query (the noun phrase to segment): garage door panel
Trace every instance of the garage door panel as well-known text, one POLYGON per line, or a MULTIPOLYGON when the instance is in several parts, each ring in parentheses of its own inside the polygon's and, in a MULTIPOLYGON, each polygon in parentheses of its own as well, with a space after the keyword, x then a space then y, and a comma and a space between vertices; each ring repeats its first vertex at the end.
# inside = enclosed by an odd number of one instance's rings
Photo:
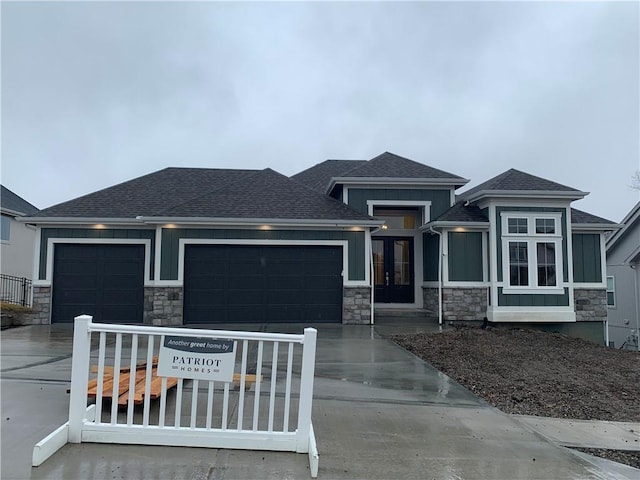
POLYGON ((104 275, 119 275, 117 276, 129 275, 134 277, 138 276, 139 265, 135 262, 132 261, 122 262, 123 261, 113 262, 106 259, 105 260, 103 271, 104 275))
POLYGON ((98 287, 98 283, 97 274, 90 275, 84 272, 80 275, 73 275, 67 274, 57 277, 56 280, 57 286, 67 289, 94 289, 98 287))
POLYGON ((298 322, 313 321, 340 322, 342 305, 342 247, 299 246, 188 245, 185 250, 184 273, 184 311, 185 323, 224 322, 298 322), (217 258, 218 262, 208 263, 209 271, 204 273, 201 267, 204 258, 217 258), (221 298, 217 298, 219 288, 225 291, 221 298), (306 305, 309 298, 313 300, 311 308, 306 305))
POLYGON ((142 323, 144 292, 144 245, 61 244, 56 246, 54 256, 52 322, 73 322, 74 317, 81 314, 91 314, 96 322, 121 323, 142 323))
POLYGON ((260 289, 256 289, 254 290, 231 290, 226 292, 225 298, 228 305, 242 304, 251 305, 263 305, 263 291, 260 289))

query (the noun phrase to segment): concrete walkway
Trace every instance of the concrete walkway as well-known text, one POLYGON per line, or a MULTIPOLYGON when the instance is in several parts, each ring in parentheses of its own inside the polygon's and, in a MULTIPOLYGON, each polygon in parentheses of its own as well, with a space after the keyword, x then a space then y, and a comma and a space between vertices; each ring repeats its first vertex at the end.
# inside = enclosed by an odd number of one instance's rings
POLYGON ((601 421, 577 420, 519 415, 512 415, 516 420, 548 439, 560 445, 571 447, 623 450, 640 452, 640 423, 601 421))
MULTIPOLYGON (((442 479, 637 479, 640 472, 636 469, 578 454, 554 443, 521 423, 522 419, 507 415, 490 406, 452 380, 383 337, 391 332, 406 333, 432 329, 433 325, 418 325, 413 321, 367 326, 318 325, 318 344, 313 419, 320 456, 320 479, 387 479, 391 478, 442 479)), ((38 468, 29 467, 33 445, 67 420, 68 398, 66 391, 70 377, 71 327, 58 325, 25 327, 4 331, 1 340, 2 431, 1 479, 82 479, 93 478, 206 479, 309 478, 307 455, 270 452, 93 444, 68 444, 38 468)), ((241 329, 301 333, 302 325, 246 325, 241 329)), ((215 328, 239 328, 235 324, 215 328)))

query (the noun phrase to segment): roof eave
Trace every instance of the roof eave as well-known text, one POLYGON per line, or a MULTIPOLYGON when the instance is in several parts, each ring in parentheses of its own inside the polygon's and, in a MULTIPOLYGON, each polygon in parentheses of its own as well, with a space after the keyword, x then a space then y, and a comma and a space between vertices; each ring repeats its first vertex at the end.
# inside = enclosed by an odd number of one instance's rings
POLYGON ((489 229, 490 225, 489 221, 485 222, 470 222, 458 221, 460 222, 452 221, 434 221, 426 224, 420 227, 419 230, 422 231, 428 230, 430 227, 437 228, 454 228, 458 227, 467 228, 474 228, 489 229))
POLYGON ((141 222, 135 218, 127 217, 128 218, 105 217, 32 217, 24 216, 16 218, 17 221, 24 223, 43 225, 59 225, 63 224, 70 225, 85 225, 106 224, 129 225, 141 225, 141 222))
POLYGON ((206 225, 218 226, 231 225, 264 226, 316 226, 363 227, 378 227, 385 223, 381 220, 368 220, 362 219, 358 220, 330 219, 294 219, 272 218, 235 218, 213 217, 164 217, 140 216, 135 218, 146 224, 160 225, 171 224, 206 225))
POLYGON ((389 177, 332 177, 326 190, 326 193, 330 193, 336 184, 368 184, 372 185, 381 184, 385 185, 394 184, 432 186, 449 186, 457 188, 461 187, 468 183, 470 180, 462 178, 421 178, 389 177))
POLYGON ((20 217, 19 222, 34 224, 43 226, 50 225, 68 225, 79 226, 84 225, 88 226, 103 225, 132 226, 150 226, 172 224, 189 225, 232 226, 312 226, 325 227, 329 226, 346 227, 380 227, 385 221, 370 219, 372 220, 314 219, 288 219, 266 218, 232 218, 210 217, 167 217, 140 216, 133 218, 76 217, 20 217))
POLYGON ((470 203, 476 202, 486 198, 525 198, 548 199, 576 200, 581 199, 588 195, 590 192, 574 191, 558 191, 536 190, 482 190, 466 198, 462 193, 462 199, 470 203))
POLYGON ((0 211, 2 214, 6 214, 12 216, 19 217, 27 215, 26 212, 22 212, 10 209, 4 207, 0 207, 0 211))
POLYGON ((623 227, 623 225, 617 224, 593 223, 572 223, 571 227, 573 231, 579 230, 583 231, 590 230, 595 230, 612 231, 617 230, 623 227))

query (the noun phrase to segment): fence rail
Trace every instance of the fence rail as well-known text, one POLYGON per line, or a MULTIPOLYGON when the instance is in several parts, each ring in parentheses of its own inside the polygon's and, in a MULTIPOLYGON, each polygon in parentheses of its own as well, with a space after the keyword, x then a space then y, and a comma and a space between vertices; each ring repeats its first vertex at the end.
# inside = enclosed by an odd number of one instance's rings
POLYGON ((23 277, 18 277, 4 274, 0 274, 0 301, 27 307, 31 307, 31 300, 32 282, 30 279, 23 277))
POLYGON ((308 453, 312 477, 317 476, 318 456, 311 419, 311 412, 315 363, 316 330, 308 327, 302 335, 102 324, 92 322, 91 317, 85 315, 75 318, 74 330, 69 421, 34 447, 33 465, 37 467, 66 443, 90 442, 266 450, 308 453), (238 385, 225 381, 179 378, 175 390, 167 390, 167 377, 162 377, 160 399, 151 401, 153 360, 167 336, 176 337, 194 337, 233 342, 235 355, 234 369, 239 375, 238 385), (87 408, 87 383, 93 375, 96 381, 97 389, 94 405, 87 408), (135 388, 135 382, 144 382, 143 404, 136 406, 132 392, 135 388), (119 410, 117 388, 126 388, 130 391, 125 405, 119 410), (113 372, 112 383, 104 383, 106 371, 113 372), (129 370, 129 379, 119 377, 124 370, 129 370), (92 333, 97 352, 91 353, 92 333), (90 368, 92 361, 98 364, 90 368))

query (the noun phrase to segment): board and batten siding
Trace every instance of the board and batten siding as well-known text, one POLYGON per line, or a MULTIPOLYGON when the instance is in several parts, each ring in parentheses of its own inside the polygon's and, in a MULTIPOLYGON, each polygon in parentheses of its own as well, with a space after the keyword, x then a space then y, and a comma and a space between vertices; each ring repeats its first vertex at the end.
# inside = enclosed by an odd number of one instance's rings
POLYGON ((482 232, 448 232, 448 280, 452 281, 483 282, 483 265, 482 236, 482 232))
POLYGON ((154 277, 155 235, 155 229, 111 229, 107 228, 103 229, 93 228, 41 228, 41 240, 39 256, 38 279, 43 281, 46 277, 47 255, 48 239, 137 239, 150 240, 151 246, 149 271, 152 280, 154 277))
POLYGON ((303 241, 344 240, 348 241, 348 263, 349 269, 348 280, 356 281, 365 279, 365 231, 283 230, 253 230, 231 229, 207 229, 163 228, 162 233, 162 242, 160 276, 160 280, 178 280, 179 245, 180 239, 238 240, 280 240, 303 241))
POLYGON ((574 283, 600 283, 603 281, 602 274, 602 263, 600 239, 600 234, 572 234, 573 250, 574 283))
POLYGON ((423 281, 428 282, 433 282, 438 281, 438 273, 439 241, 439 237, 435 234, 423 233, 423 281))
POLYGON ((449 189, 404 189, 382 188, 378 189, 374 188, 354 188, 350 187, 348 190, 348 205, 361 213, 368 214, 367 200, 391 200, 404 201, 431 202, 430 219, 435 219, 451 206, 451 193, 449 189))

